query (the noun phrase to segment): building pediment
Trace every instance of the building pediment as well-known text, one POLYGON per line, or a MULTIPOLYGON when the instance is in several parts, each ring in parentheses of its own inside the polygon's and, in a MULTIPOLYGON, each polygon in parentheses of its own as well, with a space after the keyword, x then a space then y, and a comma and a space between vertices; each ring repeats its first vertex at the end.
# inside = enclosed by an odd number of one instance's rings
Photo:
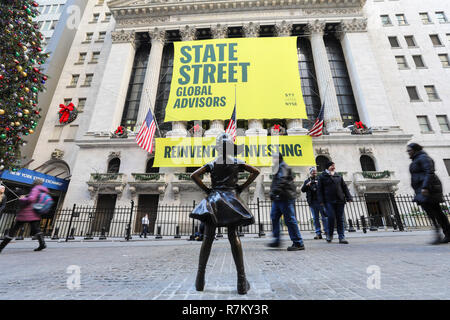
POLYGON ((227 12, 237 11, 268 10, 293 9, 304 9, 313 12, 316 10, 325 10, 328 15, 331 10, 338 13, 348 9, 361 10, 367 0, 242 0, 238 1, 234 0, 217 0, 215 1, 207 0, 114 0, 107 3, 110 9, 116 19, 144 16, 148 17, 152 17, 200 13, 227 12))

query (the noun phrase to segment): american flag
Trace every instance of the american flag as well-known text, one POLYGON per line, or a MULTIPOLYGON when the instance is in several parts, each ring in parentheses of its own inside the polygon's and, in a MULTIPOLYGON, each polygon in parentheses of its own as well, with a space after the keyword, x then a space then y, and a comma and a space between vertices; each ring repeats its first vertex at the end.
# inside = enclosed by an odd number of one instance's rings
POLYGON ((153 148, 153 139, 156 129, 156 124, 154 118, 153 118, 151 110, 149 110, 144 122, 143 123, 136 138, 136 141, 140 147, 147 151, 149 153, 151 153, 153 148))
POLYGON ((235 104, 231 119, 225 131, 225 133, 229 134, 233 139, 234 142, 236 139, 236 104, 235 104))
POLYGON ((312 128, 308 131, 308 135, 312 136, 313 137, 318 137, 322 135, 323 126, 324 118, 324 111, 325 101, 322 105, 322 106, 314 124, 312 128))

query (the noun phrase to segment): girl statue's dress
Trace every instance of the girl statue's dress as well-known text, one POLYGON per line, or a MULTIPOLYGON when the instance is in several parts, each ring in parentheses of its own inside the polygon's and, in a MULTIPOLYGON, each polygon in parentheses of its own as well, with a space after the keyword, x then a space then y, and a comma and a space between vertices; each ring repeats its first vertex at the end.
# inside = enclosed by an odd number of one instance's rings
POLYGON ((245 226, 255 223, 254 218, 250 211, 240 198, 239 193, 244 189, 250 185, 259 174, 259 170, 234 157, 236 151, 236 147, 233 142, 227 134, 222 134, 217 138, 216 145, 216 149, 218 156, 215 160, 205 165, 193 173, 191 177, 197 185, 201 188, 208 194, 191 213, 189 217, 197 219, 205 223, 205 232, 199 258, 199 265, 196 282, 196 287, 197 291, 203 291, 205 271, 212 244, 214 240, 216 227, 227 227, 229 240, 238 275, 237 289, 239 294, 246 294, 250 287, 245 274, 241 242, 236 231, 238 226, 245 226), (246 182, 240 186, 238 184, 238 172, 244 170, 250 172, 251 174, 246 182), (210 173, 211 177, 211 188, 206 187, 203 183, 200 178, 204 173, 210 173))

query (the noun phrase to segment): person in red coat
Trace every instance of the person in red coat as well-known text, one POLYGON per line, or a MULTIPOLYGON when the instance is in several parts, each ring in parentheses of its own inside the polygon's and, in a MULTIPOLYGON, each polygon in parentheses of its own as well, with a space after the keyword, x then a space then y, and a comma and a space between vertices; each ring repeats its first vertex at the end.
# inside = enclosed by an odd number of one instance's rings
POLYGON ((41 193, 49 193, 49 191, 43 184, 43 179, 35 179, 33 183, 33 187, 30 193, 26 196, 21 196, 19 199, 21 207, 16 217, 15 223, 14 225, 0 245, 0 253, 6 245, 14 238, 18 230, 19 230, 27 223, 29 223, 31 228, 31 234, 36 236, 39 242, 39 247, 33 250, 36 251, 40 251, 46 248, 43 234, 40 229, 40 222, 41 218, 39 214, 34 211, 33 206, 37 201, 38 198, 41 193))

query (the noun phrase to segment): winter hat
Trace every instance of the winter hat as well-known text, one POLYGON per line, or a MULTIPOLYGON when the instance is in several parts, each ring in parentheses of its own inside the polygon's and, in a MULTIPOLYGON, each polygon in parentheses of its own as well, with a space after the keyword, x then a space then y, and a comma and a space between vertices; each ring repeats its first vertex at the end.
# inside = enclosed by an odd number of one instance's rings
POLYGON ((310 175, 315 169, 316 171, 316 167, 310 167, 309 170, 310 175))
POLYGON ((326 164, 326 169, 328 169, 331 165, 336 164, 334 162, 330 161, 329 160, 326 164))

